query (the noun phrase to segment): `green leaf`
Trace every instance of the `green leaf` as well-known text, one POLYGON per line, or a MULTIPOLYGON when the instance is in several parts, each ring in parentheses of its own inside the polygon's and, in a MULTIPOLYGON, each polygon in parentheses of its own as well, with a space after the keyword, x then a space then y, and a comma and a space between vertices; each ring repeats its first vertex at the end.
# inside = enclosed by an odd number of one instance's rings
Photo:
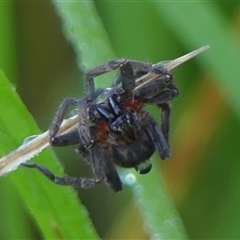
MULTIPOLYGON (((48 239, 54 239, 58 238, 65 239, 74 239, 81 238, 96 239, 96 234, 89 219, 85 210, 81 205, 77 197, 75 192, 72 188, 66 187, 61 188, 50 182, 36 171, 28 171, 30 170, 21 166, 16 170, 11 173, 6 177, 11 179, 14 183, 23 200, 27 205, 36 221, 44 237, 48 239)), ((25 137, 30 135, 37 134, 40 132, 33 120, 33 119, 17 95, 15 90, 2 71, 0 73, 0 132, 1 140, 5 144, 1 144, 0 151, 1 155, 5 154, 19 146, 25 137)), ((33 160, 49 166, 48 167, 59 175, 63 175, 63 172, 58 164, 54 155, 48 148, 33 160)))
MULTIPOLYGON (((174 205, 174 204, 166 190, 166 187, 163 179, 160 175, 156 165, 155 165, 151 171, 147 176, 138 176, 136 183, 133 187, 134 199, 142 215, 144 224, 146 225, 152 239, 188 239, 180 217, 174 205)), ((153 162, 156 163, 156 161, 153 162)))

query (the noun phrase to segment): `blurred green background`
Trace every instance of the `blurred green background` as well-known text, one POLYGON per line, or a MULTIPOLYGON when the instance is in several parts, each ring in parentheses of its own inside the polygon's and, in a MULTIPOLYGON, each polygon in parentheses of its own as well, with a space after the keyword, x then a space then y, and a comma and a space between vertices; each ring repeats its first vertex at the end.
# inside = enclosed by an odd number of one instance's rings
MULTIPOLYGON (((162 174, 168 190, 178 210, 190 239, 240 239, 240 150, 239 146, 240 126, 240 81, 239 77, 240 55, 239 43, 240 35, 240 2, 136 2, 125 2, 95 1, 95 6, 117 57, 137 59, 154 63, 163 60, 173 59, 204 45, 209 44, 212 48, 201 55, 174 70, 175 81, 179 86, 180 96, 172 102, 171 133, 171 158, 163 162, 155 158, 154 167, 162 174)), ((42 131, 47 129, 56 110, 62 100, 67 96, 83 96, 85 89, 83 72, 79 72, 76 62, 76 55, 71 45, 64 37, 61 20, 50 1, 0 2, 0 67, 14 85, 22 100, 42 131)), ((98 234, 104 239, 149 239, 148 234, 144 226, 144 222, 132 198, 131 192, 126 186, 120 194, 113 194, 103 183, 93 189, 77 191, 82 202, 86 206, 98 234)), ((0 239, 26 238, 43 239, 29 211, 14 185, 8 178, 16 173, 12 173, 8 176, 0 179, 0 239)), ((90 174, 88 166, 80 161, 72 147, 55 150, 68 174, 79 176, 90 174)), ((156 118, 160 117, 158 109, 150 107, 149 110, 156 118)), ((22 172, 32 171, 25 168, 22 172)), ((89 38, 98 39, 97 35, 89 38)), ((0 134, 0 144, 3 145, 0 134)), ((51 184, 46 179, 45 184, 51 184)), ((83 67, 84 71, 88 66, 83 67)))

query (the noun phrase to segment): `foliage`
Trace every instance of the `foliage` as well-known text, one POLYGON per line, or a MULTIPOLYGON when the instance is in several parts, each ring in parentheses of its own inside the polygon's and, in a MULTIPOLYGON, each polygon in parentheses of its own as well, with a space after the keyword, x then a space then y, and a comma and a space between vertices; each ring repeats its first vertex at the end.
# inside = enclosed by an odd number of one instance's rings
MULTIPOLYGON (((123 57, 156 62, 162 60, 173 59, 208 43, 212 48, 195 59, 174 70, 175 79, 180 89, 180 96, 172 102, 171 138, 172 156, 169 160, 159 163, 159 159, 154 159, 154 170, 145 176, 137 176, 137 183, 131 187, 124 186, 124 191, 119 194, 113 194, 103 185, 90 190, 79 191, 81 201, 86 205, 98 234, 105 239, 122 238, 120 239, 147 238, 165 239, 170 238, 187 238, 173 204, 175 203, 185 226, 190 239, 199 238, 203 239, 238 238, 240 215, 238 208, 240 193, 238 189, 240 157, 237 138, 240 132, 239 112, 239 93, 240 86, 238 65, 240 55, 238 42, 239 16, 239 2, 144 2, 96 1, 95 5, 90 1, 70 3, 57 1, 53 3, 62 20, 59 20, 53 6, 46 2, 23 2, 19 3, 1 2, 1 28, 0 42, 1 46, 0 65, 10 80, 15 82, 17 90, 27 107, 43 130, 47 129, 58 103, 66 96, 79 96, 84 93, 83 78, 80 82, 71 45, 67 45, 61 34, 61 21, 64 23, 64 32, 72 43, 77 54, 77 67, 84 71, 115 57, 123 57), (170 194, 166 193, 163 178, 170 194), (133 201, 128 200, 133 196, 133 201)), ((0 226, 0 238, 37 238, 39 229, 42 236, 47 239, 54 238, 98 238, 84 210, 80 210, 80 203, 74 190, 70 188, 55 186, 36 171, 20 167, 15 171, 0 180, 1 213, 0 226)), ((39 133, 36 125, 16 94, 14 85, 7 82, 5 75, 1 72, 0 81, 0 152, 1 156, 17 147, 25 137, 39 133)), ((86 175, 86 167, 74 160, 76 156, 71 149, 58 151, 67 174, 86 175)), ((46 165, 59 175, 63 174, 51 151, 47 150, 34 159, 46 165)), ((106 76, 98 81, 98 86, 108 86, 112 76, 106 76)), ((151 113, 158 118, 159 114, 158 109, 150 108, 151 113)), ((123 177, 128 173, 121 172, 123 177)))

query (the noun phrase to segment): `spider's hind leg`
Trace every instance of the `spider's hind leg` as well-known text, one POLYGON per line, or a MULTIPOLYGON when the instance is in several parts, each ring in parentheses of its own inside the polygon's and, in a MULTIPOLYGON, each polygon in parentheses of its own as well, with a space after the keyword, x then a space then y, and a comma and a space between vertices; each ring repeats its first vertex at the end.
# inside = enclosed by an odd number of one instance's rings
POLYGON ((89 178, 81 178, 66 176, 61 177, 57 176, 44 166, 40 164, 28 162, 27 162, 20 164, 26 167, 32 168, 36 168, 50 180, 55 183, 61 185, 75 186, 85 188, 89 188, 95 186, 100 180, 93 179, 89 178))

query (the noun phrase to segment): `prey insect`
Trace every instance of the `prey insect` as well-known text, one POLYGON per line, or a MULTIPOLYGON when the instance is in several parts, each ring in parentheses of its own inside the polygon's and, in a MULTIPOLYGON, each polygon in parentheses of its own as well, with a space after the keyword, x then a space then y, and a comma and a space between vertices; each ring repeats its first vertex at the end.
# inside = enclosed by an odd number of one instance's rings
POLYGON ((173 77, 171 73, 161 65, 154 65, 146 62, 124 59, 117 59, 102 65, 88 72, 86 76, 88 93, 86 97, 81 99, 71 98, 66 98, 60 106, 55 116, 49 129, 49 133, 50 141, 52 146, 62 146, 79 144, 78 151, 83 158, 89 163, 93 170, 94 178, 57 177, 44 166, 34 163, 23 163, 22 165, 40 170, 44 175, 57 184, 66 185, 71 185, 86 188, 92 187, 103 180, 116 192, 122 190, 122 184, 114 164, 122 167, 129 168, 133 167, 140 173, 144 174, 151 170, 151 164, 149 159, 156 150, 161 158, 165 159, 170 156, 169 143, 169 128, 170 106, 168 102, 178 96, 178 89, 173 82, 173 77), (79 124, 78 129, 64 135, 56 136, 65 115, 70 105, 78 106, 78 118, 79 124), (111 88, 95 90, 94 82, 94 78, 100 75, 119 68, 119 70, 111 88), (149 113, 144 108, 144 104, 151 104, 155 105, 161 109, 161 125, 159 126, 149 113), (137 84, 136 80, 150 73, 154 74, 158 76, 154 80, 135 91, 137 84))

